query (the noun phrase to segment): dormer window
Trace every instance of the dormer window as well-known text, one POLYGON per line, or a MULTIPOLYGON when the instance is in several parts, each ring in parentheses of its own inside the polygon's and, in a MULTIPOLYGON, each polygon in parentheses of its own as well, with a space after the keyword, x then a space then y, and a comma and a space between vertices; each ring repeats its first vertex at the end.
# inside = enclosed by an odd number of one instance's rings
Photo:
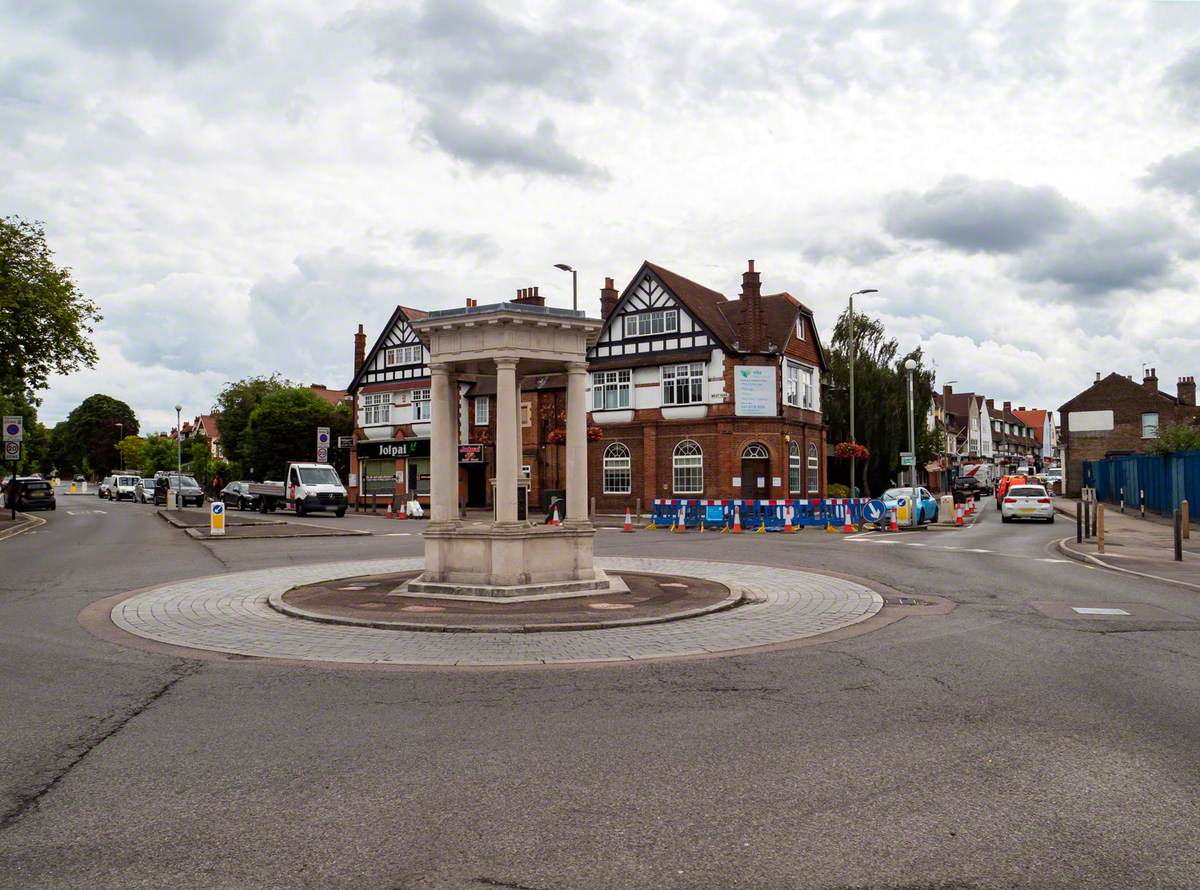
POLYGON ((624 337, 638 337, 677 332, 678 328, 678 309, 667 309, 624 315, 624 337))
POLYGON ((386 367, 397 367, 422 364, 422 355, 423 347, 419 344, 409 346, 386 349, 384 361, 386 367))

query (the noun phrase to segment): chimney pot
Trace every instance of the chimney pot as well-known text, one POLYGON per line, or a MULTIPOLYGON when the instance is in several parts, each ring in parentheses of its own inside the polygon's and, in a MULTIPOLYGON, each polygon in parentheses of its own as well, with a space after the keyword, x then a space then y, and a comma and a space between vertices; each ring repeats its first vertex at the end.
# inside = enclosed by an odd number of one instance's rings
POLYGON ((611 277, 605 277, 605 288, 610 289, 614 288, 614 279, 611 277))
POLYGON ((754 259, 750 259, 748 262, 748 271, 752 273, 755 271, 754 266, 754 259))
POLYGON ((1101 378, 1101 372, 1096 370, 1095 375, 1095 382, 1100 382, 1101 378))

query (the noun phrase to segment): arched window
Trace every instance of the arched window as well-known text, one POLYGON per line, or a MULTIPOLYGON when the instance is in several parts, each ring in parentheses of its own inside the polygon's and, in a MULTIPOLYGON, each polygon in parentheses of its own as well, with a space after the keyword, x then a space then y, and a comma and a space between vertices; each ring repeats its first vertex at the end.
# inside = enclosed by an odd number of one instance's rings
POLYGON ((742 455, 742 459, 769 459, 769 453, 765 446, 759 443, 751 443, 744 448, 742 455))
POLYGON ((819 494, 819 450, 815 443, 808 444, 808 457, 807 461, 808 479, 808 494, 819 494))
POLYGON ((693 440, 683 440, 676 445, 673 452, 673 489, 675 494, 694 494, 703 493, 703 457, 701 447, 693 440))
POLYGON ((799 443, 793 440, 789 446, 789 466, 788 471, 789 487, 789 491, 793 493, 798 493, 802 492, 802 460, 801 449, 799 443))
POLYGON ((631 457, 629 449, 623 443, 613 443, 608 445, 603 454, 603 493, 608 494, 627 494, 631 492, 631 457))

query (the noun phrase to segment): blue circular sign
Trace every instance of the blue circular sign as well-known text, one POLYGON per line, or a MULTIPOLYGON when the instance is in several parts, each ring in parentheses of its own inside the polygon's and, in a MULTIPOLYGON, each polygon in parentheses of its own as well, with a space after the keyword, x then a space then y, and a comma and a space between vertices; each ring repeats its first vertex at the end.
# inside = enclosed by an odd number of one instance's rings
POLYGON ((6 434, 16 436, 21 430, 21 426, 16 423, 10 423, 6 425, 5 430, 6 434))
POLYGON ((217 515, 221 515, 224 511, 224 504, 219 501, 214 501, 211 505, 211 510, 212 514, 217 515))
POLYGON ((883 501, 876 499, 870 501, 863 506, 863 516, 865 521, 872 523, 879 522, 884 516, 886 512, 886 506, 883 501))

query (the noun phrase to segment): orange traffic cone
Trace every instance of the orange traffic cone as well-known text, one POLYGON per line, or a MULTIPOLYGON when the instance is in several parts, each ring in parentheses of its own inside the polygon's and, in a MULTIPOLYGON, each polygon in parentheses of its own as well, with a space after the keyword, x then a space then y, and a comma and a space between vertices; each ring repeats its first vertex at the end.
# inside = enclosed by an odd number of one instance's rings
POLYGON ((792 524, 791 519, 792 509, 789 507, 784 507, 784 524, 782 532, 790 534, 795 532, 795 528, 792 524))
POLYGON ((963 526, 963 507, 961 503, 956 504, 955 521, 955 526, 963 526))
POLYGON ((848 504, 845 511, 845 519, 843 527, 843 534, 854 534, 855 528, 851 519, 851 510, 848 504))
POLYGON ((390 503, 388 503, 386 511, 386 519, 393 519, 394 517, 393 511, 392 507, 390 503))
POLYGON ((397 509, 395 516, 396 519, 401 520, 407 519, 406 506, 405 502, 401 501, 397 509))
POLYGON ((685 508, 681 506, 679 510, 678 518, 674 530, 677 533, 685 533, 687 530, 685 516, 685 508))
POLYGON ((889 511, 889 532, 898 532, 899 528, 897 518, 897 508, 893 506, 889 511))
POLYGON ((558 510, 557 501, 553 503, 551 519, 548 524, 552 526, 560 526, 561 524, 559 517, 558 510))
POLYGON ((634 532, 632 521, 631 512, 629 508, 627 507, 624 520, 623 532, 630 533, 634 532))
POLYGON ((735 504, 733 523, 729 531, 733 534, 739 534, 743 533, 743 530, 740 518, 740 508, 735 504))

